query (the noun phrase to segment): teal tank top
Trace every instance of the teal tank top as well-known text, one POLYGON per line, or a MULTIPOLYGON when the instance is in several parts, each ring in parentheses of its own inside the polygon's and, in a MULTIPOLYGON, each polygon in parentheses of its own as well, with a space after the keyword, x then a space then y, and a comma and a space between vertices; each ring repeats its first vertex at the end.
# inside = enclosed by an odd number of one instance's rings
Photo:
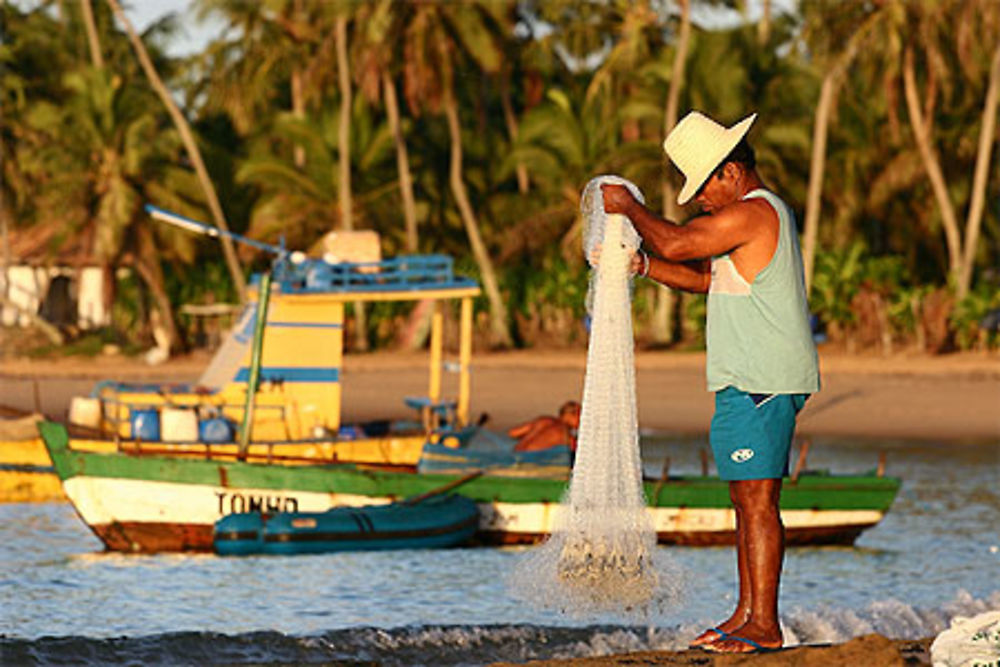
POLYGON ((771 259, 750 284, 740 275, 728 253, 711 259, 711 278, 707 307, 707 378, 709 391, 719 391, 729 386, 751 393, 784 394, 817 392, 820 386, 817 354, 810 328, 802 259, 793 213, 779 197, 766 189, 755 189, 742 198, 764 198, 777 213, 780 228, 777 246, 771 259))

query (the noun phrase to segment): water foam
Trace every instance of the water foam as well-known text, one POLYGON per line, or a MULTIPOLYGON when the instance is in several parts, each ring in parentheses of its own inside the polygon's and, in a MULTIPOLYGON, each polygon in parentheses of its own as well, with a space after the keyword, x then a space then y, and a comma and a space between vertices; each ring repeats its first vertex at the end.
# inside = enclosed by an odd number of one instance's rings
MULTIPOLYGON (((665 627, 604 625, 577 627, 527 625, 421 625, 393 628, 360 627, 299 636, 270 631, 229 635, 213 632, 176 632, 138 637, 91 638, 81 637, 44 637, 31 640, 0 636, 0 653, 9 664, 40 664, 63 663, 69 655, 77 665, 131 664, 215 664, 272 663, 311 664, 337 661, 355 665, 370 660, 387 667, 427 665, 444 666, 483 665, 498 661, 523 662, 530 660, 587 658, 641 651, 679 651, 705 627, 705 621, 665 627)), ((829 606, 806 610, 792 609, 781 617, 786 644, 841 643, 873 631, 893 639, 919 639, 935 636, 947 628, 953 616, 970 616, 1000 608, 1000 589, 979 599, 960 589, 955 598, 935 608, 914 607, 896 599, 879 600, 859 610, 829 606)))

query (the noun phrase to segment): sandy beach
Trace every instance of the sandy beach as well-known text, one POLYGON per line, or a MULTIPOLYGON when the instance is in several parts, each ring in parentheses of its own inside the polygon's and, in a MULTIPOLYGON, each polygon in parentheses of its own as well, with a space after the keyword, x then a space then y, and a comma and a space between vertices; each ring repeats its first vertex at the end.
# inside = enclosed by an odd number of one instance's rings
POLYGON ((652 651, 588 658, 531 661, 526 663, 496 663, 490 667, 505 667, 515 664, 522 664, 534 667, 589 667, 650 665, 676 667, 736 667, 742 665, 752 665, 756 667, 852 667, 856 666, 899 667, 906 665, 931 665, 929 650, 932 639, 893 641, 879 635, 873 634, 856 638, 842 644, 825 646, 800 646, 760 655, 716 655, 699 650, 677 651, 652 651))
MULTIPOLYGON (((1000 354, 968 353, 937 356, 901 354, 892 357, 852 355, 821 349, 822 391, 808 402, 799 419, 798 435, 874 439, 923 439, 942 442, 969 441, 992 443, 1000 442, 1000 354)), ((584 350, 528 351, 476 353, 472 369, 472 415, 488 414, 493 428, 505 428, 537 415, 554 413, 562 401, 581 396, 587 356, 584 350)), ((139 359, 110 357, 33 360, 21 359, 0 361, 0 404, 27 410, 40 410, 52 418, 63 418, 72 395, 87 394, 97 380, 194 382, 210 358, 204 352, 175 358, 159 366, 148 366, 139 359)), ((705 390, 703 353, 644 351, 635 355, 640 428, 679 434, 706 434, 713 409, 713 396, 705 390)), ((342 376, 345 418, 358 420, 408 416, 403 396, 427 394, 427 354, 383 352, 346 356, 342 376)), ((443 380, 446 394, 456 386, 457 374, 445 372, 443 380)))

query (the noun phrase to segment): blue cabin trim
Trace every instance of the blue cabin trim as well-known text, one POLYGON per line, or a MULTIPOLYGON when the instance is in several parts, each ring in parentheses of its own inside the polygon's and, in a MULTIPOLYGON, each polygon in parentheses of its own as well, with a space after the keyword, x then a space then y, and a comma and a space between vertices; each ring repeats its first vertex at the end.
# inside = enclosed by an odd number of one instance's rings
MULTIPOLYGON (((260 368, 260 381, 265 382, 335 383, 339 382, 339 368, 307 367, 278 367, 270 366, 260 368)), ((241 367, 233 381, 246 383, 249 379, 250 371, 249 367, 241 367)))
MULTIPOLYGON (((364 293, 413 292, 447 289, 478 288, 478 282, 454 274, 454 259, 446 255, 406 255, 384 261, 330 264, 320 259, 307 259, 296 264, 279 257, 274 266, 273 279, 283 294, 364 293)), ((253 275, 250 284, 259 287, 260 275, 253 275)))

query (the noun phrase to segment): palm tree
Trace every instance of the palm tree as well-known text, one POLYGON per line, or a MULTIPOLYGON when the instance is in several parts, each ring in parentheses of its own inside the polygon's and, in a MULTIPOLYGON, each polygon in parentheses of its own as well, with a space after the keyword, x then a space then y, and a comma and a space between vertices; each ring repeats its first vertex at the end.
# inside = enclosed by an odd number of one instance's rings
MULTIPOLYGON (((680 94, 683 86, 691 32, 691 0, 678 0, 681 9, 680 24, 678 31, 664 116, 663 136, 664 140, 673 129, 677 122, 680 94)), ((674 327, 671 322, 671 314, 674 308, 674 296, 671 290, 665 286, 658 285, 656 291, 656 306, 653 318, 651 334, 654 340, 660 342, 668 342, 672 341, 674 327)), ((662 180, 663 214, 668 220, 679 221, 681 212, 677 208, 675 191, 668 170, 664 169, 662 180)))
POLYGON ((449 183, 490 305, 490 329, 492 345, 508 348, 512 343, 508 327, 507 309, 500 292, 495 269, 481 232, 479 222, 469 198, 463 175, 463 158, 462 135, 455 85, 455 68, 461 64, 473 64, 486 73, 496 73, 500 66, 500 53, 487 20, 489 15, 477 4, 428 3, 417 6, 405 36, 405 73, 407 98, 412 109, 429 108, 442 111, 446 120, 451 145, 449 175, 449 183))
POLYGON ((995 136, 1000 94, 1000 42, 992 56, 984 103, 977 151, 977 155, 964 242, 964 257, 958 280, 958 298, 966 296, 971 286, 973 270, 984 209, 985 195, 989 171, 990 157, 995 136))
MULTIPOLYGON (((340 109, 322 112, 311 112, 304 121, 288 111, 278 115, 263 135, 252 143, 249 158, 243 160, 237 173, 238 182, 256 187, 262 193, 253 208, 248 234, 252 237, 275 242, 282 236, 291 247, 307 248, 329 230, 340 226, 338 168, 341 153, 339 143, 340 109), (305 166, 297 168, 289 151, 273 149, 276 144, 282 146, 302 145, 309 147, 305 166)), ((393 142, 387 125, 377 122, 373 113, 357 104, 350 120, 355 150, 352 154, 352 172, 358 175, 354 200, 355 218, 361 226, 374 228, 383 235, 395 230, 381 226, 390 204, 392 166, 393 142)))
POLYGON ((400 116, 395 79, 401 67, 402 59, 401 38, 412 13, 410 5, 395 5, 389 0, 380 0, 376 2, 367 3, 358 8, 357 23, 357 37, 355 41, 355 78, 363 95, 371 102, 376 103, 381 99, 385 109, 395 148, 400 195, 402 204, 405 234, 405 248, 408 253, 416 253, 419 247, 416 209, 409 155, 400 116))
POLYGON ((35 134, 32 144, 20 147, 18 156, 27 169, 47 183, 38 194, 42 210, 61 212, 70 237, 93 237, 93 252, 106 268, 130 262, 142 276, 155 302, 172 348, 180 343, 160 264, 161 258, 193 260, 194 239, 175 230, 157 230, 156 235, 169 242, 154 243, 154 233, 143 211, 143 201, 155 198, 146 184, 170 180, 164 166, 175 153, 176 137, 162 129, 147 94, 104 69, 87 68, 67 74, 64 81, 68 94, 62 107, 44 101, 35 104, 27 119, 35 134))
POLYGON ((878 17, 874 12, 865 15, 865 7, 861 5, 852 5, 815 3, 807 7, 807 19, 812 21, 806 32, 806 38, 818 62, 825 67, 814 122, 802 250, 807 292, 811 288, 826 157, 826 148, 830 119, 836 103, 837 92, 849 67, 876 24, 878 17))
POLYGON ((104 64, 100 43, 92 6, 90 0, 80 0, 80 3, 88 40, 92 64, 96 68, 102 68, 104 64))
MULTIPOLYGON (((341 9, 335 20, 335 39, 337 59, 338 85, 340 96, 340 118, 338 135, 339 165, 339 186, 338 190, 343 228, 350 231, 354 228, 351 180, 351 129, 350 125, 353 94, 348 56, 348 40, 347 31, 349 16, 341 9)), ((355 329, 356 337, 355 344, 358 350, 367 350, 367 322, 364 303, 360 301, 353 302, 356 325, 355 329)))
MULTIPOLYGON (((178 132, 197 175, 216 226, 226 232, 230 230, 213 184, 207 170, 189 124, 177 106, 157 72, 144 45, 117 0, 107 0, 118 20, 124 28, 142 68, 154 90, 167 110, 178 132)), ((242 303, 246 300, 246 284, 240 264, 231 240, 227 235, 220 235, 227 266, 238 296, 242 303)))
POLYGON ((1000 22, 990 10, 989 3, 971 1, 964 3, 954 1, 933 5, 900 5, 894 17, 903 17, 889 23, 890 29, 896 30, 903 45, 901 65, 905 104, 912 131, 940 213, 948 249, 949 269, 959 299, 964 298, 969 290, 983 208, 982 203, 996 119, 1000 48, 1000 22), (959 59, 959 72, 982 76, 983 68, 988 72, 980 136, 964 241, 947 179, 935 146, 934 135, 935 105, 939 94, 956 101, 958 91, 945 58, 950 55, 959 59), (967 52, 976 48, 973 44, 993 45, 993 50, 986 51, 989 67, 976 67, 977 59, 967 52), (923 59, 926 88, 921 92, 918 78, 918 56, 923 59))

